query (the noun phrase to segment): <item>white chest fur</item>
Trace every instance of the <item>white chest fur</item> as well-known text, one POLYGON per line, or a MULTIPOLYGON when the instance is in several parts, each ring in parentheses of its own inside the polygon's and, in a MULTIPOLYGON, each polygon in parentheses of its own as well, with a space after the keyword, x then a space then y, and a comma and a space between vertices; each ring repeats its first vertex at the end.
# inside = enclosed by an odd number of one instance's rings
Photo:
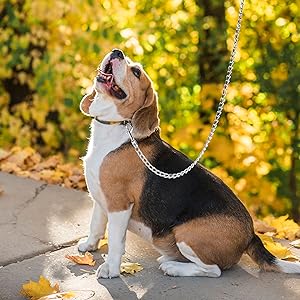
POLYGON ((101 124, 97 121, 93 120, 91 124, 91 134, 88 147, 87 154, 83 159, 84 165, 84 170, 87 186, 89 191, 92 198, 99 203, 104 210, 106 210, 106 201, 100 186, 100 176, 99 171, 104 158, 107 154, 121 146, 122 144, 128 140, 128 136, 125 127, 120 125, 109 125, 101 124))

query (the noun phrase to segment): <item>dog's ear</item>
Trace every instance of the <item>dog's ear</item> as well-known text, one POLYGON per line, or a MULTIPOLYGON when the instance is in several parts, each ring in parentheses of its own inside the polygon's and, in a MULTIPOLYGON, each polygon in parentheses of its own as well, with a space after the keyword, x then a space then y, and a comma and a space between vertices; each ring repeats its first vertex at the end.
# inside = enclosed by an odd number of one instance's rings
POLYGON ((159 125, 158 111, 157 102, 157 95, 151 83, 146 92, 146 95, 144 103, 142 107, 135 112, 132 118, 133 131, 133 135, 137 138, 144 138, 150 136, 155 130, 159 125))
POLYGON ((94 88, 91 93, 88 94, 83 97, 80 103, 80 109, 82 113, 88 116, 90 116, 89 112, 89 108, 96 94, 96 92, 94 88))

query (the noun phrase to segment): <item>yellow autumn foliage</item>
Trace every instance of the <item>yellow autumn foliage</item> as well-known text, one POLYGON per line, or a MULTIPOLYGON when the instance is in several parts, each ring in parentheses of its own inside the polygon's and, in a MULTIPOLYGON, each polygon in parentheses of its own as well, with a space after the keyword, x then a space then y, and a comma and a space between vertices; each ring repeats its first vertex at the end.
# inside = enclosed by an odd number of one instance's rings
MULTIPOLYGON (((221 96, 223 81, 214 78, 225 77, 226 64, 233 44, 233 35, 238 11, 236 3, 225 3, 224 11, 226 30, 214 25, 219 24, 213 16, 204 16, 207 3, 191 0, 185 1, 161 0, 151 3, 145 0, 137 1, 108 0, 104 1, 54 0, 45 1, 33 0, 15 1, 9 0, 0 3, 1 16, 0 50, 0 148, 9 150, 10 159, 1 161, 1 170, 29 177, 81 188, 85 185, 82 177, 62 160, 54 167, 33 169, 33 160, 59 153, 67 161, 78 162, 85 152, 90 119, 81 114, 78 107, 81 98, 92 83, 96 67, 106 53, 116 47, 123 49, 127 55, 141 62, 153 81, 159 96, 162 136, 173 146, 194 159, 201 151, 214 119, 217 104, 221 96), (220 62, 209 66, 204 65, 210 56, 202 57, 203 49, 212 46, 212 55, 221 53, 220 62), (23 149, 34 148, 40 154, 29 155, 28 150, 15 154, 10 151, 15 145, 23 149), (211 82, 203 81, 201 66, 207 68, 212 73, 211 82), (205 34, 207 30, 217 30, 215 34, 205 34)), ((271 211, 281 214, 291 212, 291 193, 287 180, 291 166, 291 158, 297 144, 291 141, 296 125, 295 119, 299 97, 298 78, 299 29, 297 25, 299 10, 296 2, 290 0, 283 2, 276 0, 271 4, 267 1, 251 0, 246 4, 235 67, 219 127, 202 161, 205 166, 218 174, 235 192, 252 212, 265 216, 271 211)), ((295 177, 299 187, 299 176, 295 177)), ((295 197, 299 199, 298 189, 295 197)))
POLYGON ((300 237, 300 226, 292 220, 291 219, 290 220, 288 215, 281 216, 276 218, 271 215, 264 217, 263 221, 276 229, 276 232, 275 237, 282 239, 284 238, 292 241, 293 240, 300 237))
POLYGON ((41 297, 50 295, 51 294, 59 292, 59 288, 58 284, 56 284, 52 286, 50 282, 45 277, 41 276, 40 276, 39 280, 36 282, 30 280, 28 283, 22 285, 21 294, 27 297, 28 299, 33 300, 39 300, 41 297))
POLYGON ((299 261, 300 259, 300 258, 292 254, 291 250, 282 245, 278 242, 275 242, 272 237, 265 235, 259 234, 259 236, 263 243, 266 248, 275 256, 280 259, 287 260, 294 260, 299 261))

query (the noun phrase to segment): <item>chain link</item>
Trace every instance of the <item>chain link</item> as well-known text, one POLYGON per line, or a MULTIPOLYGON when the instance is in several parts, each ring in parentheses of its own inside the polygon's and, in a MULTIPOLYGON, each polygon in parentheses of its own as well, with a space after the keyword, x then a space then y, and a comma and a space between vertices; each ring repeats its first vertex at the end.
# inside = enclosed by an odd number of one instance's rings
POLYGON ((132 134, 133 128, 130 122, 126 124, 127 131, 130 138, 131 143, 135 150, 137 154, 142 161, 150 171, 159 176, 168 179, 175 179, 183 176, 192 170, 202 157, 207 149, 210 142, 217 128, 223 109, 226 99, 227 92, 230 82, 232 74, 235 56, 236 55, 239 36, 240 32, 243 13, 244 4, 245 0, 240 1, 239 13, 233 41, 233 46, 226 74, 225 80, 220 99, 217 110, 216 115, 211 128, 210 132, 206 141, 201 151, 195 161, 185 169, 180 172, 176 173, 167 173, 157 169, 152 165, 142 152, 139 147, 137 142, 132 134))

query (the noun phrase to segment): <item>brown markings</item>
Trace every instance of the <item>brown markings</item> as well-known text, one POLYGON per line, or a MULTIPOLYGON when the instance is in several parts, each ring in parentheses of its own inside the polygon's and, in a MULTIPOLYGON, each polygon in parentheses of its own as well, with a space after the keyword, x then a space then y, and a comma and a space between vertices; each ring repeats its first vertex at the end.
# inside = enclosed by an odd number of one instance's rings
POLYGON ((144 70, 140 66, 141 74, 140 79, 136 78, 133 74, 131 70, 132 64, 126 64, 127 71, 126 72, 126 76, 123 82, 126 91, 128 95, 128 99, 124 101, 114 101, 117 108, 118 113, 126 119, 131 119, 134 129, 133 133, 136 138, 144 138, 150 136, 155 130, 159 125, 158 112, 157 95, 154 90, 153 85, 151 80, 144 70))
POLYGON ((141 139, 151 135, 159 125, 157 95, 153 87, 152 81, 140 65, 135 63, 127 62, 127 60, 123 60, 126 69, 124 78, 122 81, 121 87, 126 93, 128 97, 124 100, 120 100, 113 96, 108 94, 106 98, 114 103, 119 114, 125 119, 131 119, 133 126, 133 134, 137 139, 141 139), (131 69, 133 66, 139 68, 141 72, 140 78, 137 78, 133 73, 131 69))
MULTIPOLYGON (((145 180, 145 167, 141 160, 138 157, 130 143, 112 152, 106 156, 100 168, 100 178, 101 188, 105 196, 109 213, 110 212, 127 210, 132 202, 134 205, 132 215, 133 220, 141 221, 138 216, 139 202, 145 180)), ((154 153, 154 144, 147 144, 145 141, 140 143, 141 149, 148 159, 151 159, 154 153)))
POLYGON ((89 108, 96 94, 95 90, 94 89, 91 93, 84 96, 80 103, 80 109, 84 114, 89 115, 89 108))
POLYGON ((141 108, 137 110, 134 114, 132 118, 132 124, 134 129, 133 133, 137 139, 139 138, 151 135, 159 125, 158 113, 157 104, 157 97, 156 92, 153 90, 152 83, 148 89, 147 89, 145 101, 141 108))
POLYGON ((245 220, 240 221, 234 217, 221 215, 212 216, 194 219, 176 227, 173 230, 175 236, 176 242, 185 242, 196 254, 204 263, 209 265, 216 264, 222 269, 228 269, 239 261, 243 253, 248 246, 253 236, 253 226, 245 220))
MULTIPOLYGON (((125 100, 121 100, 107 93, 107 99, 113 102, 119 114, 125 119, 131 119, 133 126, 133 135, 138 139, 146 138, 152 134, 159 126, 158 110, 157 95, 155 91, 151 80, 143 69, 141 65, 128 61, 124 59, 123 62, 125 65, 126 70, 125 77, 122 81, 122 87, 128 96, 125 100), (137 78, 133 73, 131 69, 133 66, 139 68, 141 72, 140 78, 137 78)), ((89 115, 89 109, 91 102, 95 95, 95 90, 91 94, 87 95, 81 100, 80 107, 81 110, 84 114, 89 115)))
POLYGON ((172 233, 169 234, 163 237, 153 237, 153 244, 161 254, 170 256, 171 257, 175 260, 185 262, 183 261, 188 261, 180 252, 176 245, 175 235, 172 233))

